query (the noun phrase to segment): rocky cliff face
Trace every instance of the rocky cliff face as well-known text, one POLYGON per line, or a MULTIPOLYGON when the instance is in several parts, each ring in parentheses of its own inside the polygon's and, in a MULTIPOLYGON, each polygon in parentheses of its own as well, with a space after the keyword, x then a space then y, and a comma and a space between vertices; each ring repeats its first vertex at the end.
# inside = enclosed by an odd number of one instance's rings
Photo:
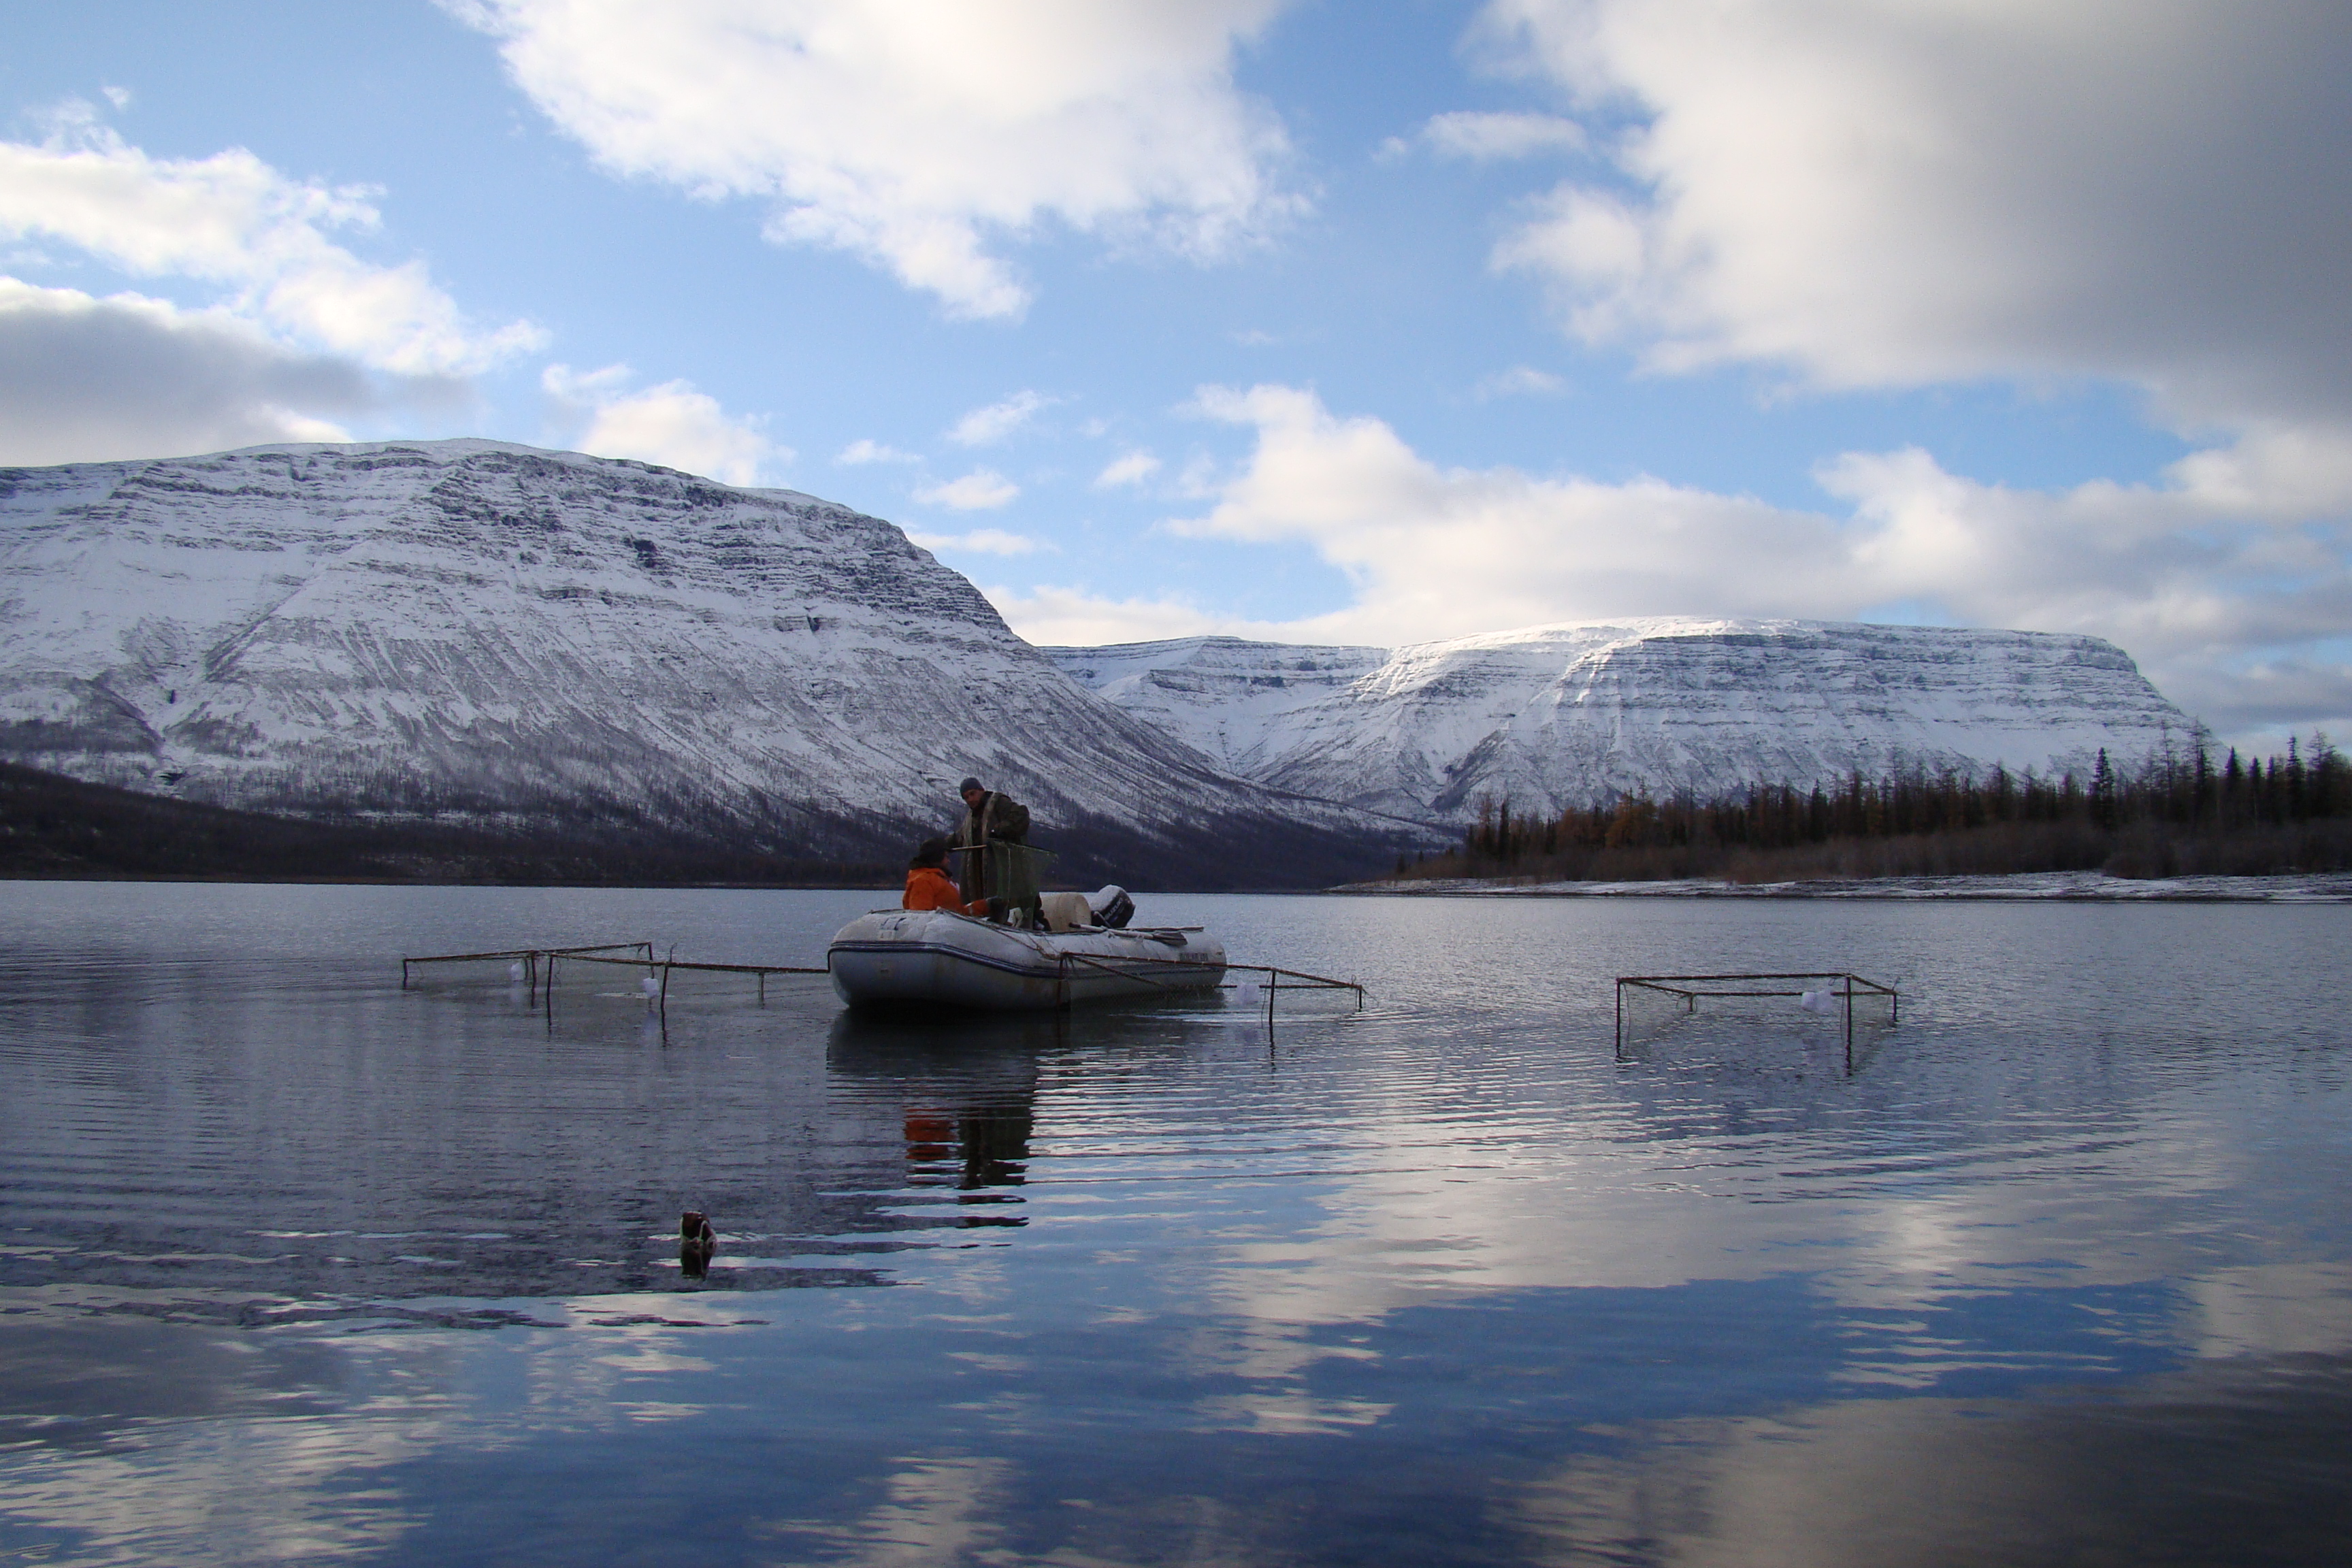
POLYGON ((1032 804, 1041 842, 1130 864, 1141 885, 1232 881, 1202 868, 1213 859, 1245 881, 1312 880, 1381 858, 1395 828, 1339 808, 1286 800, 1225 774, 1195 750, 1081 689, 1012 633, 974 588, 887 523, 796 492, 740 489, 646 466, 477 441, 266 447, 201 458, 0 471, 0 755, 80 777, 252 808, 457 815, 475 824, 657 826, 809 854, 904 854, 909 827, 947 823, 958 778, 974 773, 1032 804))
POLYGON ((2187 739, 2190 724, 2115 646, 2089 637, 1853 624, 1660 619, 1531 628, 1397 649, 1310 648, 1218 638, 1045 652, 1076 679, 1239 773, 1272 785, 1387 812, 1466 820, 1484 798, 1550 812, 1621 793, 1712 795, 1758 782, 1808 784, 1910 767, 2085 769, 2100 747, 2120 762, 2187 739))

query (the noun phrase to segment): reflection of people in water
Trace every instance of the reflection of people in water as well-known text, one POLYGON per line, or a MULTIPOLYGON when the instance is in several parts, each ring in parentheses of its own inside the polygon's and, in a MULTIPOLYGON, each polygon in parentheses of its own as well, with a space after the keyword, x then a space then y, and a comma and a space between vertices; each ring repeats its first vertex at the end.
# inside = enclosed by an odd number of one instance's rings
POLYGON ((974 917, 986 917, 991 900, 981 897, 967 903, 945 869, 950 847, 942 837, 924 839, 909 865, 901 907, 910 910, 941 910, 974 917))
MULTIPOLYGON (((835 1017, 827 1051, 828 1074, 863 1111, 889 1119, 862 1134, 858 1144, 890 1165, 855 1184, 880 1194, 902 1186, 955 1209, 951 1217, 933 1209, 929 1224, 1022 1227, 1036 1114, 1041 1062, 1066 1038, 1060 1014, 969 1014, 953 1017, 870 1016, 846 1009, 835 1017)), ((925 1223, 893 1211, 892 1225, 925 1223)))
MULTIPOLYGON (((958 1187, 968 1193, 992 1187, 1021 1185, 1024 1181, 1033 1117, 1027 1105, 974 1106, 955 1111, 918 1109, 907 1111, 904 1123, 908 1162, 917 1173, 917 1184, 922 1184, 921 1173, 939 1172, 953 1163, 961 1165, 958 1187)), ((1019 1223, 973 1219, 965 1223, 1019 1223)))

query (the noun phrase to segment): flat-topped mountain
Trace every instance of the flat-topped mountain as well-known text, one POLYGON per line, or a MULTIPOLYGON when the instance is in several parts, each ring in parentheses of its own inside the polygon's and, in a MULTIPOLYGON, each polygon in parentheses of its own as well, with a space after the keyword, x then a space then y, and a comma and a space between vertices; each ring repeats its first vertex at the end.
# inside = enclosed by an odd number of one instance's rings
POLYGON ((1713 795, 1756 783, 1814 784, 1908 768, 2087 770, 2101 747, 2120 763, 2188 738, 2191 721, 2160 695, 2120 649, 2094 637, 1791 620, 1648 619, 1543 626, 1386 650, 1270 644, 1216 637, 1045 652, 1077 679, 1236 773, 1271 785, 1385 812, 1467 820, 1484 799, 1550 812, 1623 793, 1713 795))
POLYGON ((1342 696, 1356 681, 1387 663, 1391 650, 1371 647, 1291 645, 1255 642, 1229 637, 1203 637, 1148 643, 1088 647, 1049 647, 1041 650, 1076 681, 1204 753, 1228 772, 1249 777, 1272 765, 1296 740, 1295 715, 1313 705, 1342 696))
POLYGON ((740 489, 638 463, 466 441, 271 447, 194 458, 0 470, 0 756, 79 778, 247 808, 314 814, 354 810, 408 819, 445 813, 473 826, 677 831, 773 853, 903 858, 910 831, 948 823, 959 778, 973 773, 1032 804, 1040 844, 1066 850, 1071 872, 1114 871, 1142 885, 1268 885, 1336 879, 1391 855, 1397 825, 1268 793, 1075 684, 1010 630, 973 586, 885 522, 795 491, 740 489))
POLYGON ((2085 768, 2097 749, 2134 761, 2190 728, 2113 645, 2084 637, 1809 622, 1660 620, 1542 627, 1399 648, 1295 647, 1213 637, 1097 648, 1031 648, 973 587, 888 523, 794 491, 741 489, 648 466, 478 441, 270 447, 205 458, 0 471, 0 757, 86 780, 250 809, 560 835, 667 834, 777 858, 889 860, 954 813, 953 783, 974 773, 1029 801, 1068 876, 1116 875, 1141 885, 1295 885, 1370 871, 1426 836, 1400 820, 1462 822, 1486 799, 1550 811, 1622 792, 1714 794, 1758 782, 1804 784, 1906 768, 2085 768))

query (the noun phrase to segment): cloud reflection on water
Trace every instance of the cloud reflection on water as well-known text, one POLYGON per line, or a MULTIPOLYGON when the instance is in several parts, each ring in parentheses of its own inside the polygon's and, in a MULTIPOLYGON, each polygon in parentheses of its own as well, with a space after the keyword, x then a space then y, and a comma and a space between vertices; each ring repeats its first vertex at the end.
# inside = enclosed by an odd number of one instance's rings
MULTIPOLYGON (((558 1025, 460 990, 404 995, 338 969, 317 989, 115 965, 97 984, 26 968, 0 1017, 19 1091, 0 1112, 14 1182, 0 1201, 0 1386, 24 1413, 0 1461, 0 1501, 38 1538, 160 1557, 216 1502, 230 1551, 428 1561, 523 1515, 546 1559, 688 1535, 711 1561, 1430 1561, 1608 1552, 1709 1563, 1748 1536, 1798 1562, 1830 1534, 1938 1562, 1895 1513, 1913 1493, 1963 1542, 1997 1547, 2097 1480, 2014 1480, 2011 1451, 2105 1455, 2168 1475, 2239 1434, 2257 1457, 2344 1415, 2352 1268, 2344 1259, 2341 1030, 2283 993, 2252 1014, 2244 994, 2334 952, 2332 911, 2265 912, 2266 946, 2200 911, 1629 910, 1441 910, 1471 974, 1390 979, 1375 1009, 1264 1032, 1209 1008, 913 1030, 865 1026, 813 1004, 675 995, 667 1042, 642 1037, 643 1008, 569 999, 558 1025), (1602 975, 1683 952, 1789 946, 1817 921, 1858 965, 1926 977, 1917 1013, 1854 1074, 1785 1030, 1685 1034, 1622 1065, 1610 1054, 1602 975), (689 1287, 674 1267, 676 1213, 708 1206, 723 1237, 710 1279, 689 1287), (2019 1011, 2075 962, 2100 965, 2109 997, 2019 1011), (2009 1500, 1972 1522, 1962 1505, 1990 1489, 2009 1500), (37 1402, 42 1365, 79 1369, 37 1402), (276 1504, 244 1477, 275 1467, 276 1504), (168 1483, 170 1507, 124 1505, 168 1483)), ((1396 959, 1335 903, 1233 900, 1214 906, 1237 947, 1295 941, 1306 967, 1359 973, 1396 959)), ((2308 991, 2338 1019, 2347 983, 2321 963, 2308 991)), ((2257 1508, 2300 1502, 2241 1474, 2257 1508)))
POLYGON ((1669 1568, 1916 1568, 1960 1563, 2200 1563, 2329 1562, 2352 1529, 2352 1460, 2341 1436, 2352 1424, 2352 1361, 2318 1356, 2235 1360, 2078 1398, 1854 1401, 1751 1418, 1663 1422, 1613 1434, 1609 1453, 1580 1458, 1522 1489, 1507 1510, 1536 1541, 1532 1562, 1636 1561, 1669 1568))

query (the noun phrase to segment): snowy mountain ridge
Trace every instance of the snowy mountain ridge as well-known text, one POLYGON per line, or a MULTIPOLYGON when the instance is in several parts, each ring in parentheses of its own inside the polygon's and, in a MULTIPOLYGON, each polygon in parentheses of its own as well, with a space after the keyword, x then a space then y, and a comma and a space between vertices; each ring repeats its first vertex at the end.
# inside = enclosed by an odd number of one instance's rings
POLYGON ((954 782, 973 773, 1032 805, 1041 843, 1141 858, 1144 885, 1186 879, 1202 856, 1304 857, 1287 874, 1325 879, 1349 853, 1371 861, 1398 826, 1251 785, 1076 685, 1010 630, 973 586, 886 522, 794 491, 742 489, 633 462, 466 440, 268 447, 204 458, 0 470, 0 756, 88 779, 259 809, 436 814, 503 824, 639 823, 827 855, 904 855, 910 829, 943 827, 957 809, 954 782))
POLYGON ((265 810, 432 816, 511 826, 648 826, 813 858, 880 858, 952 816, 954 780, 974 773, 1037 809, 1041 841, 1144 882, 1205 884, 1213 862, 1255 886, 1361 875, 1404 842, 1431 842, 1405 825, 1472 819, 1483 799, 1553 810, 1620 792, 1712 794, 1758 782, 1805 783, 1906 767, 2084 767, 2097 748, 2134 760, 2191 727, 2114 646, 2088 637, 1797 621, 1660 619, 1543 626, 1391 649, 1287 646, 1213 637, 1094 648, 1034 649, 1013 634, 975 587, 886 522, 795 491, 740 489, 643 464, 468 440, 260 447, 211 457, 0 471, 0 756, 88 779, 265 810))
POLYGON ((2087 769, 2099 748, 2127 761, 2187 739, 2192 726, 2113 644, 2084 636, 1855 623, 1665 617, 1536 626, 1397 648, 1313 647, 1213 637, 1045 652, 1076 679, 1244 777, 1380 811, 1464 822, 1487 799, 1552 812, 1623 793, 1713 795, 1757 783, 1811 784, 1910 767, 2087 769))

